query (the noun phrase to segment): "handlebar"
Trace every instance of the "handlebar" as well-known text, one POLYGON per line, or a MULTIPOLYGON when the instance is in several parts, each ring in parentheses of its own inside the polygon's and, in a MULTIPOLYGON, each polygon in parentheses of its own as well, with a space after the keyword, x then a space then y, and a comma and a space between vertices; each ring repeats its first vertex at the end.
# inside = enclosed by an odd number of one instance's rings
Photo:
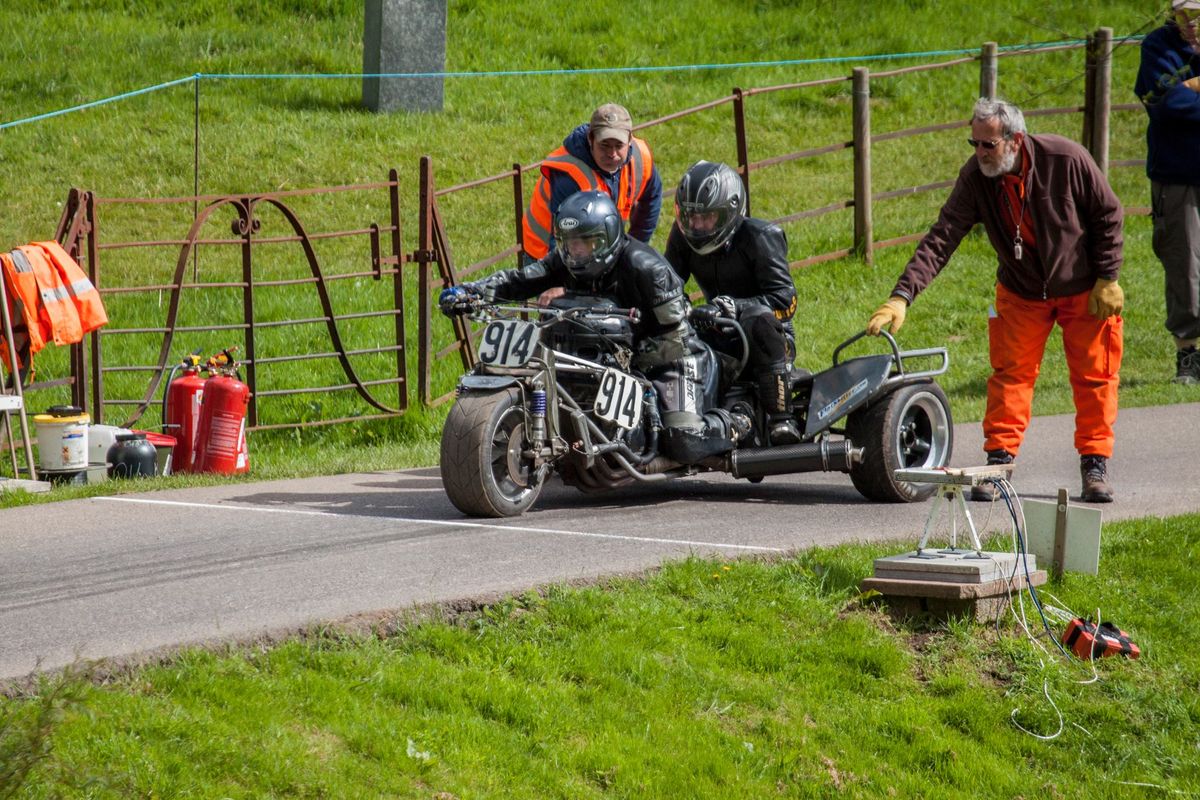
POLYGON ((641 320, 641 310, 634 308, 619 308, 600 306, 578 306, 567 308, 562 308, 522 305, 503 305, 487 303, 481 300, 475 300, 469 312, 473 314, 485 314, 489 316, 500 316, 524 314, 540 315, 551 319, 544 319, 536 324, 545 325, 560 320, 573 318, 596 319, 621 318, 636 324, 641 320))
MULTIPOLYGON (((946 347, 936 347, 901 351, 894 337, 886 331, 881 331, 880 335, 889 343, 896 372, 893 379, 910 379, 935 376, 945 373, 948 369, 949 357, 946 347), (905 368, 905 359, 918 359, 927 357, 939 359, 940 363, 932 368, 923 370, 910 370, 905 368)), ((840 364, 839 357, 845 348, 869 334, 865 331, 861 331, 840 344, 834 351, 832 361, 834 368, 840 364)))
POLYGON ((609 318, 614 317, 626 319, 634 324, 640 323, 641 313, 637 308, 581 307, 566 309, 564 316, 579 315, 591 318, 609 318), (577 314, 570 313, 577 312, 577 314))
MULTIPOLYGON (((863 330, 852 336, 844 341, 834 350, 832 360, 833 366, 839 365, 839 356, 841 352, 858 340, 868 335, 867 331, 863 330)), ((894 337, 890 333, 885 330, 881 330, 879 335, 885 338, 890 346, 897 365, 902 373, 903 369, 901 365, 902 358, 898 345, 894 337)))

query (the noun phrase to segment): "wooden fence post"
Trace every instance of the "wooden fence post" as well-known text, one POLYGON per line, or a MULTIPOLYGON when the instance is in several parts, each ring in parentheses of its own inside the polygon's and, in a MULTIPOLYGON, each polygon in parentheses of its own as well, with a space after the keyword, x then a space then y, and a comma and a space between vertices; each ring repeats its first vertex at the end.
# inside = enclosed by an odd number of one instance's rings
POLYGON ((1095 80, 1096 76, 1095 35, 1088 33, 1084 50, 1085 56, 1085 77, 1081 137, 1080 142, 1088 151, 1092 153, 1093 129, 1095 110, 1095 80))
POLYGON ((1111 97, 1113 34, 1112 28, 1102 27, 1095 32, 1095 54, 1096 64, 1094 93, 1094 117, 1092 125, 1091 145, 1090 150, 1094 159, 1102 172, 1107 174, 1109 163, 1109 131, 1111 107, 1111 97))
POLYGON ((733 97, 733 109, 738 167, 738 171, 741 176, 746 194, 745 213, 749 216, 751 207, 750 174, 744 112, 744 97, 742 88, 734 87, 732 91, 733 97))
POLYGON ((419 228, 417 253, 419 298, 418 327, 418 392, 421 403, 427 406, 432 403, 431 370, 432 323, 431 318, 430 261, 433 244, 433 222, 434 182, 431 156, 425 155, 420 158, 419 199, 419 228))
POLYGON ((985 42, 982 47, 980 61, 980 97, 991 99, 996 96, 998 80, 998 47, 996 42, 985 42))
POLYGON ((870 101, 869 70, 864 67, 858 67, 853 69, 853 135, 854 157, 854 249, 861 254, 868 265, 873 265, 873 242, 871 198, 872 192, 871 169, 870 101))
POLYGON ((512 166, 513 174, 513 183, 515 218, 516 242, 518 249, 516 266, 520 267, 522 263, 524 250, 523 231, 523 217, 524 209, 522 173, 520 164, 515 162, 512 166))
POLYGON ((389 170, 389 206, 391 231, 391 247, 396 271, 393 276, 393 301, 396 314, 394 322, 395 342, 398 348, 396 352, 396 364, 397 374, 402 380, 398 387, 398 408, 404 410, 408 409, 408 397, 409 387, 407 368, 407 355, 408 351, 405 334, 404 269, 406 261, 403 251, 399 194, 399 174, 397 169, 393 168, 389 170))

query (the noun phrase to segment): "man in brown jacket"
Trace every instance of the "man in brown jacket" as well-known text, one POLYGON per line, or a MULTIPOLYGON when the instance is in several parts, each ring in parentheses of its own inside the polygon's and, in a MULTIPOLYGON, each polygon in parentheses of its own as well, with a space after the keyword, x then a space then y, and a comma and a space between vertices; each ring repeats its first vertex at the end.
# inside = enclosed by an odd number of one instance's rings
MULTIPOLYGON (((876 336, 886 325, 894 334, 904 321, 907 307, 945 266, 964 236, 977 223, 982 223, 998 259, 994 308, 989 313, 989 353, 993 372, 987 384, 987 402, 983 424, 988 464, 1012 463, 1017 454, 1030 419, 1033 393, 1048 337, 1057 322, 1061 330, 1076 410, 1075 446, 1081 458, 1082 498, 1085 502, 1112 502, 1112 491, 1107 480, 1107 459, 1112 456, 1123 339, 1123 292, 1117 282, 1123 249, 1122 206, 1086 149, 1059 135, 1027 135, 1021 109, 1002 100, 980 99, 973 110, 969 142, 976 154, 964 165, 935 225, 926 233, 886 302, 872 316, 866 330, 876 336)), ((974 487, 972 499, 993 499, 991 487, 974 487)))

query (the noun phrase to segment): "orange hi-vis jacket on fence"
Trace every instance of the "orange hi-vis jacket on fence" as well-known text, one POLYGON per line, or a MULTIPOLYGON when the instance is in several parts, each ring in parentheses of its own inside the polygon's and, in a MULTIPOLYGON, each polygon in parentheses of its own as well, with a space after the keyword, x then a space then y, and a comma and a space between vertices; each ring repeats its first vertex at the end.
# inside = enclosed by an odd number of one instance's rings
MULTIPOLYGON (((539 177, 529 205, 523 217, 523 249, 531 258, 540 259, 547 255, 552 237, 551 186, 551 172, 559 172, 570 177, 582 191, 597 190, 612 193, 605 178, 590 165, 570 153, 565 146, 560 146, 543 160, 539 177)), ((644 189, 651 179, 654 165, 649 147, 642 139, 632 137, 629 158, 621 168, 619 178, 619 196, 613 199, 623 220, 628 223, 633 209, 644 189)))
MULTIPOLYGON (((0 278, 5 281, 9 302, 9 314, 20 353, 27 340, 30 357, 49 343, 60 345, 79 343, 84 335, 106 324, 108 320, 98 291, 74 259, 55 241, 36 242, 16 248, 9 253, 0 253, 0 278)), ((0 360, 12 370, 7 344, 0 339, 0 360)))

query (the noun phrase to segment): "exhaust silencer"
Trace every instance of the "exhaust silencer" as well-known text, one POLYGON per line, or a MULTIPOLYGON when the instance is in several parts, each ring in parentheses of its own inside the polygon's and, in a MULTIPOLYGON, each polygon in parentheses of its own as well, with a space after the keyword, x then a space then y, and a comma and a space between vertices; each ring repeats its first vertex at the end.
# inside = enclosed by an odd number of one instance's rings
POLYGON ((831 441, 823 439, 815 442, 765 448, 756 448, 733 451, 730 456, 729 472, 736 478, 748 478, 804 472, 825 471, 849 471, 852 466, 862 460, 863 448, 855 448, 850 440, 831 441))

